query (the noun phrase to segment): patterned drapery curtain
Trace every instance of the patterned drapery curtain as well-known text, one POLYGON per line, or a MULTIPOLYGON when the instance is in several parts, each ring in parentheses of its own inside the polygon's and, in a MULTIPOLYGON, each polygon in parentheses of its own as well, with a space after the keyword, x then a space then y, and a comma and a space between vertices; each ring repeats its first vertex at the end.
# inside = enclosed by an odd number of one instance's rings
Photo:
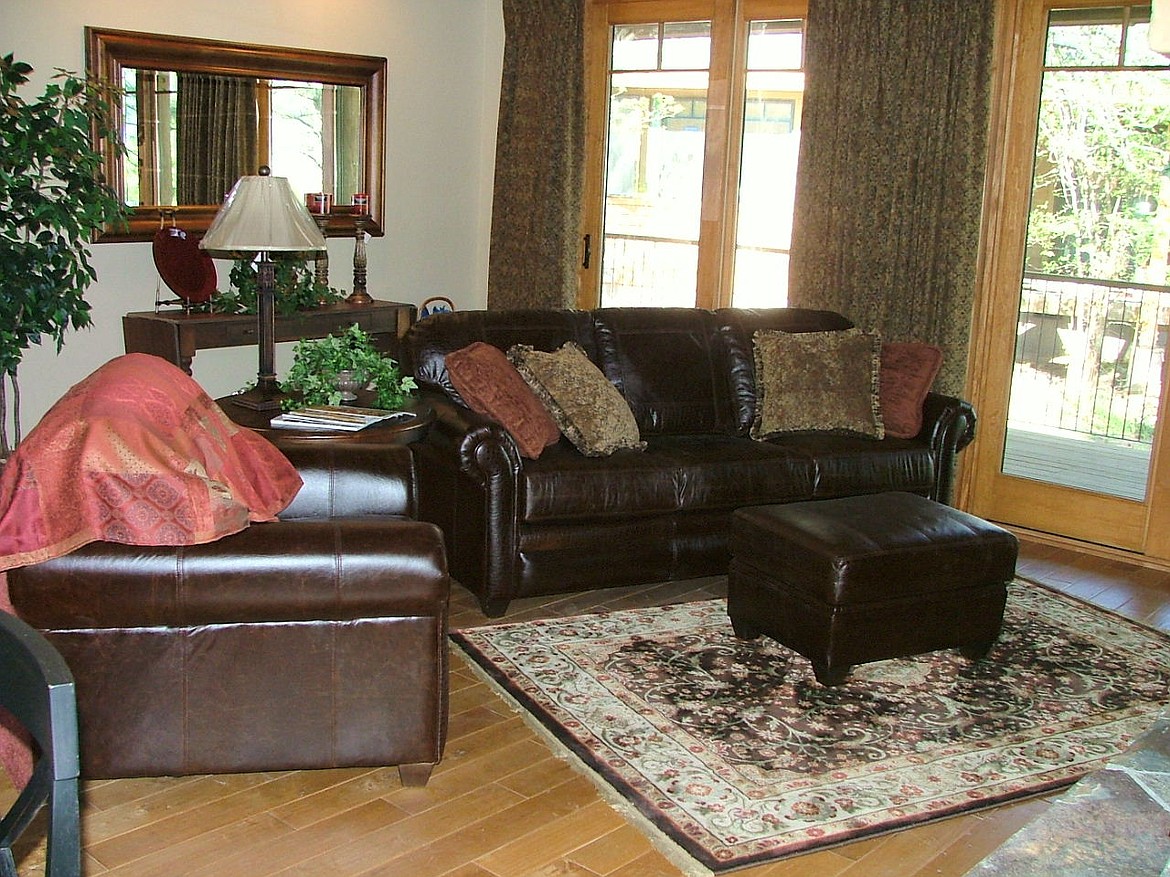
POLYGON ((994 0, 810 0, 805 67, 808 73, 796 199, 789 298, 792 305, 828 308, 845 313, 860 327, 879 331, 887 340, 921 340, 941 345, 946 358, 935 388, 944 393, 961 394, 965 377, 978 256, 994 32, 994 0))
POLYGON ((584 0, 504 0, 505 46, 498 127, 487 303, 489 308, 565 308, 576 304, 579 218, 582 194, 584 149, 584 0))
POLYGON ((220 204, 240 176, 258 172, 258 126, 257 85, 255 80, 238 77, 179 73, 177 80, 177 184, 179 204, 220 204))
MULTIPOLYGON (((161 200, 159 181, 159 149, 161 145, 158 136, 141 138, 138 159, 139 168, 138 203, 146 205, 174 203, 161 200)), ((152 132, 161 130, 158 110, 158 97, 157 78, 159 74, 154 71, 138 70, 135 77, 135 88, 138 96, 137 105, 139 131, 152 132)))

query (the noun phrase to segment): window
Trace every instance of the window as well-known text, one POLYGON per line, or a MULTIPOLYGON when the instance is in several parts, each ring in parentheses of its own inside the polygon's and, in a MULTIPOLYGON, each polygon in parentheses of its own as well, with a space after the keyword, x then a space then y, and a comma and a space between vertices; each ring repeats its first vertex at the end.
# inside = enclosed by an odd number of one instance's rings
POLYGON ((788 262, 803 89, 803 2, 645 2, 609 0, 589 26, 590 135, 584 224, 586 252, 582 273, 581 306, 780 306, 786 303, 788 262))

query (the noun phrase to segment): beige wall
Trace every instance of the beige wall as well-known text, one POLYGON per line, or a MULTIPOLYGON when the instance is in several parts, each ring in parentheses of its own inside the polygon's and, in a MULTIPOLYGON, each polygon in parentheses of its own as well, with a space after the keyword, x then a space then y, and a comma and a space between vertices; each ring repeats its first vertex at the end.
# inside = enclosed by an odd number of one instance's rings
MULTIPOLYGON (((36 97, 54 69, 84 70, 83 29, 86 25, 385 56, 388 60, 386 236, 368 242, 369 290, 376 298, 418 303, 433 294, 447 295, 461 308, 485 306, 496 117, 503 38, 501 0, 375 0, 363 3, 311 0, 153 0, 148 4, 111 0, 0 0, 0 49, 35 67, 29 94, 36 97)), ((26 434, 63 392, 108 359, 122 353, 121 314, 153 307, 158 280, 149 243, 99 244, 91 248, 98 279, 86 295, 93 308, 94 327, 70 334, 59 356, 52 343, 29 350, 20 369, 23 429, 26 434)), ((231 392, 256 375, 255 348, 199 352, 193 375, 213 397, 231 392)), ((332 285, 351 289, 352 242, 334 239, 329 246, 332 285)), ((291 345, 281 344, 277 352, 277 373, 287 370, 291 345)), ((229 262, 217 262, 220 288, 226 288, 229 262)))

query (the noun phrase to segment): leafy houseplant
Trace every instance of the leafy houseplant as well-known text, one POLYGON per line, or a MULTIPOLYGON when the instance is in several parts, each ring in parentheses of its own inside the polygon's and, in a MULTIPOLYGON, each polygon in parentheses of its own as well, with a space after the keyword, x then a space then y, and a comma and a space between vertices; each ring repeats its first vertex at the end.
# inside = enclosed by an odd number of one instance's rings
POLYGON ((362 386, 372 387, 374 393, 373 408, 396 409, 404 406, 416 387, 413 377, 402 375, 394 360, 383 356, 374 346, 367 333, 355 324, 338 336, 328 335, 323 338, 301 340, 294 346, 294 361, 281 385, 282 392, 293 394, 295 400, 285 402, 286 408, 301 405, 339 405, 342 400, 342 391, 338 386, 338 375, 343 372, 350 372, 357 376, 362 386))
MULTIPOLYGON (((275 306, 277 313, 285 315, 341 301, 345 296, 340 292, 316 281, 313 270, 300 263, 283 259, 274 261, 275 285, 276 289, 275 306)), ((234 263, 230 276, 231 289, 227 292, 218 292, 212 297, 210 309, 220 313, 256 313, 259 282, 257 265, 253 261, 239 260, 234 263)))
POLYGON ((90 263, 88 245, 94 233, 122 217, 124 209, 115 192, 99 177, 103 155, 94 145, 93 133, 122 149, 112 114, 109 90, 61 70, 37 100, 27 100, 17 91, 28 82, 33 68, 8 54, 0 59, 0 458, 10 453, 5 376, 13 389, 14 444, 20 442, 18 367, 26 350, 47 335, 54 339, 59 353, 67 330, 89 326, 92 317, 83 293, 97 276, 90 263))

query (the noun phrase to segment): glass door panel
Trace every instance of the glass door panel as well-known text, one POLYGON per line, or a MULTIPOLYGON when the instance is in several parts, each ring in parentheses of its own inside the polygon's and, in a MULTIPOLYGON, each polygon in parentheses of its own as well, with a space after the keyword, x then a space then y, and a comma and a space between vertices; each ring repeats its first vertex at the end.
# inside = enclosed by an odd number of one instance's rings
POLYGON ((695 306, 712 24, 707 21, 620 25, 612 27, 601 285, 601 306, 695 306))
POLYGON ((1003 474, 1138 502, 1146 500, 1160 398, 1167 331, 1170 326, 1170 296, 1165 285, 1170 236, 1170 76, 1165 58, 1146 49, 1149 7, 1117 7, 1105 9, 1053 10, 1049 15, 1032 184, 1002 468, 1003 474))
POLYGON ((788 268, 800 133, 800 114, 804 92, 803 53, 803 20, 751 21, 748 26, 747 57, 736 225, 732 302, 735 307, 778 307, 787 304, 788 268))

